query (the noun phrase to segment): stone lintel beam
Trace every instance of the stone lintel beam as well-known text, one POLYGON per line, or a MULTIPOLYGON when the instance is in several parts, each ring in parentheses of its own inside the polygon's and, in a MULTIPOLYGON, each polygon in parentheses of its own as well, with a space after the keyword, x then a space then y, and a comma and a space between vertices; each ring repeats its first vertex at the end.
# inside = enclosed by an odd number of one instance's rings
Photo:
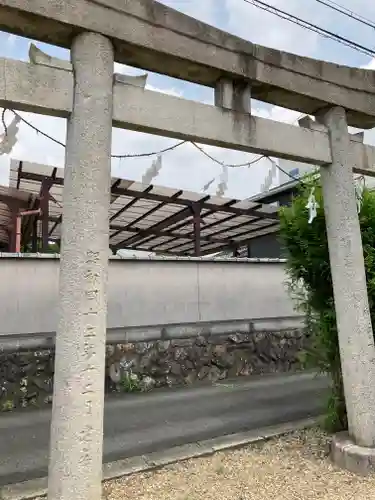
POLYGON ((116 85, 114 93, 114 126, 185 140, 190 140, 225 148, 241 151, 275 156, 315 164, 323 165, 330 162, 330 153, 327 134, 323 134, 270 120, 183 99, 126 85, 116 85))
MULTIPOLYGON (((353 172, 358 174, 370 176, 375 176, 375 148, 369 145, 363 144, 364 138, 364 132, 359 132, 357 133, 349 134, 351 146, 353 153, 353 157, 354 163, 353 172)), ((327 129, 323 124, 309 116, 304 116, 298 120, 299 126, 306 129, 327 134, 327 129)))
POLYGON ((69 117, 72 109, 73 97, 73 76, 72 72, 57 68, 40 64, 32 64, 10 59, 0 58, 0 106, 21 111, 33 112, 45 115, 67 118, 69 117))
POLYGON ((360 142, 358 143, 363 143, 364 139, 364 132, 360 132, 358 133, 350 134, 350 137, 351 141, 360 142))
MULTIPOLYGON (((241 151, 263 154, 318 165, 327 165, 331 160, 328 132, 321 124, 319 130, 299 127, 245 114, 241 115, 232 111, 147 90, 135 84, 122 83, 114 78, 114 108, 113 125, 117 127, 179 139, 199 141, 204 144, 214 145, 241 151)), ((65 69, 0 58, 0 106, 48 115, 68 118, 71 112, 73 99, 73 74, 65 69)), ((364 145, 352 137, 351 144, 355 160, 354 172, 375 176, 375 147, 364 145)))
MULTIPOLYGON (((326 127, 318 121, 309 116, 304 116, 298 120, 298 123, 300 127, 306 128, 310 130, 313 130, 325 132, 326 131, 326 127)), ((356 133, 350 134, 350 137, 351 141, 356 142, 363 143, 364 139, 364 132, 360 132, 356 133)))
POLYGON ((147 74, 135 76, 131 75, 128 75, 120 73, 115 73, 114 75, 114 79, 116 83, 117 83, 135 86, 140 88, 145 89, 148 75, 147 74))
POLYGON ((73 69, 72 65, 69 61, 60 59, 60 58, 53 57, 44 52, 33 43, 31 43, 29 47, 29 61, 34 64, 42 65, 43 66, 54 67, 60 69, 64 69, 71 72, 73 69))
MULTIPOLYGON (((321 165, 329 163, 331 159, 327 135, 270 120, 237 113, 232 111, 147 90, 133 85, 122 83, 114 78, 114 107, 113 122, 114 126, 179 139, 199 141, 203 143, 236 150, 271 155, 321 165)), ((73 100, 73 74, 65 69, 0 58, 0 106, 26 111, 68 118, 71 112, 73 100)))
POLYGON ((72 40, 79 32, 92 31, 98 32, 112 39, 115 49, 115 61, 193 82, 214 87, 220 78, 249 81, 252 85, 253 98, 309 114, 315 114, 321 109, 328 106, 342 106, 347 110, 348 124, 360 128, 370 128, 375 126, 375 79, 371 70, 352 68, 313 59, 259 46, 194 19, 153 0, 132 1, 116 0, 37 0, 26 2, 22 0, 0 0, 0 29, 6 31, 70 49, 72 40))

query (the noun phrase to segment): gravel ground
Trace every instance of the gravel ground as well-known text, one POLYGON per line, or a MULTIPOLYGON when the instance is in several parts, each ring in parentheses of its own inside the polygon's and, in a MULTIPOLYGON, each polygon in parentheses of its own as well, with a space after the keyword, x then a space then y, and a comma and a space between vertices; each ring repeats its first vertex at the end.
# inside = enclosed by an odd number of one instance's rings
POLYGON ((104 500, 202 500, 285 500, 375 500, 375 478, 362 478, 336 468, 331 464, 328 456, 329 448, 329 438, 319 430, 312 430, 296 433, 263 443, 236 450, 218 453, 210 457, 194 459, 152 472, 134 475, 124 479, 107 482, 104 486, 104 500))

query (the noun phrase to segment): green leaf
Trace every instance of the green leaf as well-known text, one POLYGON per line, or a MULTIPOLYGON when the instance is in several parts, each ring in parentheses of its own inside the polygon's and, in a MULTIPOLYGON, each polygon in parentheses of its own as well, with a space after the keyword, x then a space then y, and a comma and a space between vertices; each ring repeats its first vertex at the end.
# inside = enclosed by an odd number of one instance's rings
MULTIPOLYGON (((324 210, 324 203, 320 180, 307 177, 300 186, 298 194, 294 198, 291 205, 280 209, 280 236, 287 261, 288 284, 289 292, 294 299, 297 309, 305 314, 307 331, 309 340, 307 348, 301 357, 304 366, 313 367, 330 375, 332 382, 332 393, 327 405, 326 427, 330 430, 343 430, 347 428, 347 420, 343 387, 334 302, 324 210), (306 205, 312 187, 314 187, 316 199, 319 205, 317 216, 311 224, 308 223, 308 212, 306 205), (301 289, 301 280, 304 284, 304 290, 301 289)), ((365 189, 363 196, 363 202, 359 216, 361 229, 370 310, 372 322, 375 318, 375 193, 365 189)))

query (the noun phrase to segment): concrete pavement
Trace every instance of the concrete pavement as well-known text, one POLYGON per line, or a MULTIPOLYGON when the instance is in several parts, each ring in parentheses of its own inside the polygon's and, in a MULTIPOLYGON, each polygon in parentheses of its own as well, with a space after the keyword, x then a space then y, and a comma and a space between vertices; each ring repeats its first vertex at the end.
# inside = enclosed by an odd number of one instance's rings
MULTIPOLYGON (((161 450, 191 442, 312 417, 321 414, 324 409, 328 383, 324 377, 317 377, 311 373, 302 375, 266 376, 255 379, 238 379, 230 382, 226 381, 214 386, 204 386, 171 390, 159 390, 149 394, 131 394, 107 398, 105 409, 104 452, 104 461, 107 462, 161 450)), ((0 485, 18 482, 45 476, 47 472, 48 459, 49 429, 51 413, 50 409, 4 414, 0 415, 0 485)))

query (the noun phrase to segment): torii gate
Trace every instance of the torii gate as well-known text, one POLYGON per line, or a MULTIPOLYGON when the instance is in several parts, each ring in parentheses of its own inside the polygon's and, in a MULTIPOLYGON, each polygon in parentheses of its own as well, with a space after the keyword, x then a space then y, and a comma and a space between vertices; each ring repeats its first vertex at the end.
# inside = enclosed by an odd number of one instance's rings
POLYGON ((66 152, 60 287, 60 320, 57 333, 56 360, 49 479, 49 500, 99 500, 101 495, 104 361, 106 325, 106 290, 108 259, 108 217, 111 143, 111 126, 115 126, 320 165, 322 178, 330 255, 350 436, 362 454, 368 456, 375 444, 375 350, 368 301, 360 229, 357 215, 352 172, 375 175, 375 149, 361 144, 361 137, 348 135, 348 125, 368 129, 375 125, 375 80, 373 71, 348 68, 257 46, 184 15, 152 0, 0 0, 0 29, 71 49, 71 64, 51 59, 47 65, 0 59, 0 106, 63 117, 68 119, 66 152), (215 107, 149 91, 113 78, 113 61, 131 65, 212 87, 215 92, 215 107), (298 127, 251 116, 250 97, 316 116, 317 120, 303 119, 298 127))

